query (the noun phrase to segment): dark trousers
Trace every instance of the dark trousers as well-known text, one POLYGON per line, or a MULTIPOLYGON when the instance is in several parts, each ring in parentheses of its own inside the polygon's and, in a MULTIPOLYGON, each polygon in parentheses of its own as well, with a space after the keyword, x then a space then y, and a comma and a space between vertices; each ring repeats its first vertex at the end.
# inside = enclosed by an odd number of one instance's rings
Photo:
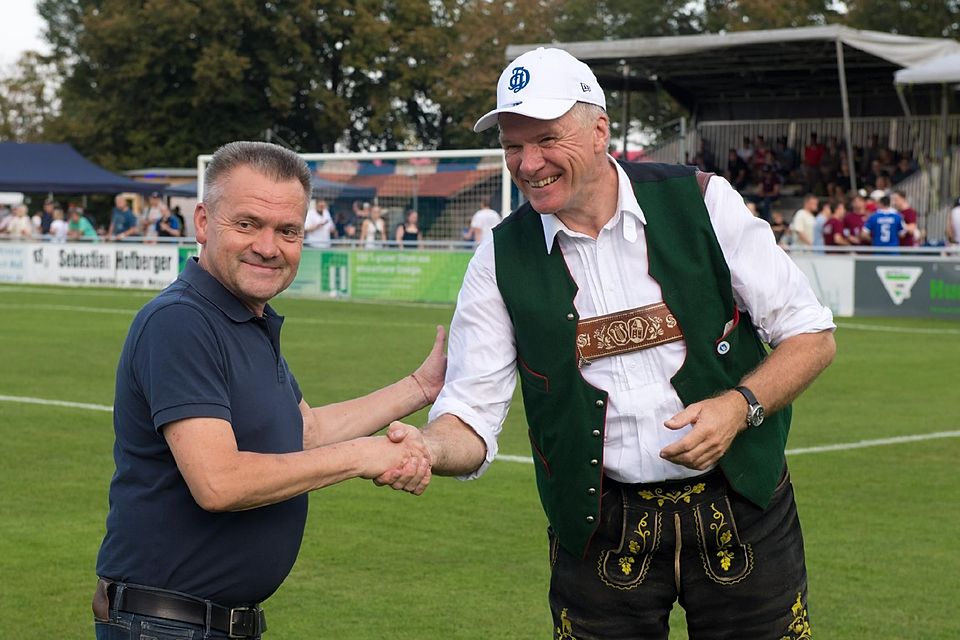
POLYGON ((731 491, 719 470, 697 478, 646 485, 624 485, 605 478, 601 523, 584 558, 567 552, 550 531, 551 584, 549 597, 554 623, 554 638, 568 640, 667 640, 669 615, 676 600, 685 610, 690 640, 793 640, 811 637, 806 607, 807 583, 802 536, 787 470, 768 508, 763 510, 731 491))

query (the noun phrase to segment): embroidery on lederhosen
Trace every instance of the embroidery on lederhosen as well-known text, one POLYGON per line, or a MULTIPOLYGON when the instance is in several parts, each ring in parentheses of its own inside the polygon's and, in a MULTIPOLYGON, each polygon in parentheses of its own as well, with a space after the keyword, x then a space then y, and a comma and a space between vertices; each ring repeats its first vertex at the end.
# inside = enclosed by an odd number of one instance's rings
POLYGON ((711 514, 709 521, 705 519, 701 511, 702 504, 695 507, 694 514, 698 539, 700 546, 699 552, 707 575, 710 579, 720 584, 734 584, 743 580, 751 573, 753 566, 753 554, 751 545, 741 543, 737 532, 728 498, 723 498, 718 509, 716 503, 710 502, 709 507, 711 514))
POLYGON ((630 590, 641 584, 648 572, 654 552, 659 548, 662 528, 662 512, 652 509, 625 506, 620 544, 616 550, 608 550, 601 553, 598 563, 598 574, 602 582, 608 586, 623 590, 630 590))
POLYGON ((681 499, 684 503, 689 504, 693 495, 701 493, 705 491, 706 487, 706 483, 698 483, 695 485, 686 485, 683 490, 664 493, 661 488, 654 489, 656 491, 642 490, 637 492, 640 497, 647 500, 655 500, 661 508, 667 500, 676 505, 681 499))
POLYGON ((560 617, 560 626, 555 628, 556 636, 555 635, 556 640, 577 640, 572 631, 572 623, 567 615, 568 609, 563 607, 560 617))
POLYGON ((788 634, 781 637, 779 640, 808 640, 812 638, 812 633, 806 608, 802 598, 802 593, 798 593, 796 601, 791 608, 794 618, 789 627, 788 634))

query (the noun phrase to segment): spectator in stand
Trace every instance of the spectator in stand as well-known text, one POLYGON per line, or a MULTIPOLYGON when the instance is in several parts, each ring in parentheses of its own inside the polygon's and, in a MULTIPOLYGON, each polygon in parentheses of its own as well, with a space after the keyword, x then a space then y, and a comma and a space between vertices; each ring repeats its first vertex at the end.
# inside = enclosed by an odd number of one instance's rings
POLYGON ((403 222, 397 226, 395 233, 395 242, 399 248, 415 248, 419 247, 422 240, 422 234, 418 225, 418 214, 417 210, 409 209, 406 214, 403 222))
POLYGON ((716 159, 714 154, 710 147, 709 141, 704 138, 699 138, 697 152, 694 159, 694 163, 702 171, 712 173, 717 173, 716 159))
POLYGON ((111 213, 111 220, 107 232, 107 238, 111 241, 124 239, 139 233, 139 226, 137 218, 131 209, 128 200, 122 195, 115 196, 115 206, 111 213))
POLYGON ((847 151, 841 148, 839 154, 839 164, 836 172, 829 182, 832 186, 831 193, 841 199, 845 199, 852 186, 847 151))
POLYGON ((836 136, 830 136, 824 148, 824 152, 822 156, 819 164, 821 176, 821 183, 826 186, 825 193, 829 197, 829 185, 833 184, 839 171, 841 162, 840 153, 840 149, 836 136))
POLYGON ((179 205, 172 207, 171 213, 172 217, 178 222, 178 227, 181 232, 181 237, 185 237, 188 232, 184 217, 182 216, 181 211, 179 205))
POLYGON ((157 224, 164 215, 164 211, 169 215, 168 207, 163 202, 161 193, 156 191, 149 194, 147 206, 144 209, 141 219, 143 227, 142 233, 148 243, 155 240, 158 236, 157 229, 157 224))
POLYGON ((318 198, 308 210, 306 215, 304 229, 305 235, 304 244, 313 247, 330 247, 332 238, 336 233, 336 228, 326 200, 318 198))
POLYGON ((10 222, 12 216, 12 212, 9 206, 4 204, 0 204, 0 235, 7 235, 7 227, 10 222))
POLYGON ((28 215, 28 207, 24 204, 18 204, 13 208, 9 223, 7 225, 7 232, 11 239, 20 240, 27 240, 33 238, 33 224, 31 219, 28 215))
MULTIPOLYGON (((757 203, 759 217, 768 222, 770 221, 770 213, 771 205, 779 199, 780 195, 782 178, 775 165, 771 163, 768 163, 763 165, 758 186, 757 194, 751 198, 757 203)), ((768 160, 773 160, 773 154, 769 151, 766 153, 768 160)))
POLYGON ((900 239, 900 245, 909 247, 918 246, 920 237, 920 231, 917 224, 918 216, 917 210, 913 209, 904 191, 900 190, 895 190, 891 196, 891 203, 894 209, 898 211, 903 218, 904 232, 900 239))
POLYGON ((749 168, 753 157, 754 151, 751 140, 748 136, 744 136, 742 145, 736 152, 738 156, 745 164, 749 168))
POLYGON ((68 228, 68 224, 64 217, 64 212, 61 207, 57 206, 53 210, 52 216, 53 216, 49 229, 49 236, 53 242, 65 242, 67 238, 68 228))
POLYGON ((746 189, 750 182, 749 170, 747 165, 735 149, 730 149, 728 153, 728 161, 726 170, 724 176, 737 192, 742 192, 746 189))
POLYGON ((789 230, 789 227, 784 218, 782 212, 778 210, 774 210, 771 215, 770 226, 775 238, 776 243, 781 246, 785 241, 785 237, 789 230))
POLYGON ((845 205, 841 202, 837 202, 833 208, 831 216, 826 221, 822 230, 822 238, 824 246, 840 246, 849 244, 844 235, 844 219, 846 212, 845 205))
POLYGON ((908 152, 905 152, 900 158, 894 171, 891 176, 891 182, 895 185, 901 182, 915 173, 916 169, 912 164, 910 156, 908 152))
POLYGON ((813 246, 814 242, 815 213, 818 209, 818 199, 816 195, 808 193, 804 200, 803 206, 795 212, 790 224, 790 228, 793 246, 809 247, 813 246))
POLYGON ((870 136, 866 146, 863 150, 861 160, 860 171, 861 177, 865 178, 866 184, 873 184, 872 181, 866 179, 871 173, 875 177, 879 171, 879 161, 876 166, 873 162, 878 161, 880 148, 879 141, 879 135, 875 133, 870 136))
POLYGON ((953 246, 960 247, 960 198, 958 198, 948 217, 946 232, 948 242, 953 246))
POLYGON ((182 233, 182 228, 180 222, 170 211, 167 207, 163 207, 160 219, 156 221, 154 231, 155 236, 160 238, 181 237, 182 233))
POLYGON ((784 181, 790 181, 795 179, 795 173, 798 167, 799 158, 796 150, 788 146, 788 140, 786 136, 780 136, 776 141, 774 148, 774 155, 784 181))
POLYGON ((903 218, 899 212, 892 208, 889 196, 884 196, 880 199, 878 210, 867 219, 862 231, 862 237, 869 240, 873 247, 899 247, 900 239, 905 233, 903 218))
POLYGON ((93 225, 87 217, 83 213, 83 209, 78 206, 72 206, 69 211, 68 233, 67 234, 69 240, 96 240, 98 235, 93 225))
POLYGON ((487 196, 482 200, 480 209, 475 212, 471 219, 470 227, 465 235, 465 239, 473 242, 477 247, 489 237, 492 230, 501 220, 501 216, 496 210, 492 209, 492 198, 487 196))
POLYGON ((758 134, 755 139, 752 160, 752 174, 757 181, 759 179, 764 167, 767 164, 773 164, 774 160, 768 157, 768 152, 771 152, 763 135, 758 134))
POLYGON ((824 145, 818 141, 817 132, 811 132, 809 143, 804 147, 803 160, 803 173, 805 188, 810 193, 815 193, 820 184, 821 179, 820 166, 826 150, 824 145))

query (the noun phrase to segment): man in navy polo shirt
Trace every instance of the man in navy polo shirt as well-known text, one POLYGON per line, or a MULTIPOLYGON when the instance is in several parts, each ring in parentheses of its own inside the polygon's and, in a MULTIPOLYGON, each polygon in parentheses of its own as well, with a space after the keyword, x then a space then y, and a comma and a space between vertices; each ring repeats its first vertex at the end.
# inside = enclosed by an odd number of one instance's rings
POLYGON ((430 480, 429 455, 417 430, 398 423, 391 426, 389 437, 372 437, 379 428, 434 401, 442 384, 445 367, 442 327, 427 359, 413 374, 367 396, 313 409, 308 405, 280 350, 281 317, 266 303, 293 282, 301 256, 306 208, 312 191, 308 167, 296 154, 267 143, 235 142, 218 149, 206 170, 204 200, 195 207, 196 238, 203 247, 199 260, 190 260, 180 278, 141 310, 131 327, 118 364, 114 415, 116 471, 111 484, 107 529, 97 561, 98 584, 93 605, 97 638, 162 637, 259 637, 266 627, 259 603, 271 595, 290 571, 298 553, 306 518, 307 492, 356 476, 419 494, 430 480))

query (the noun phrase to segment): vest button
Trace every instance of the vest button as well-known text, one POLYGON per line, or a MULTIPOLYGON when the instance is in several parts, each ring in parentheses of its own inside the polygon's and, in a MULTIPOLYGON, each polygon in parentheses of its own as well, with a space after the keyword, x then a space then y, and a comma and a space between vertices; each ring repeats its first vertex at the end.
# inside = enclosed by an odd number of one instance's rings
POLYGON ((718 354, 723 355, 729 352, 730 348, 730 344, 726 341, 721 341, 716 348, 718 354))
POLYGON ((597 401, 596 399, 595 405, 598 407, 603 407, 604 405, 604 401, 600 399, 598 399, 597 401))
POLYGON ((568 319, 566 320, 571 320, 571 321, 575 319, 575 314, 573 313, 568 313, 566 317, 568 319))
POLYGON ((590 462, 591 466, 595 466, 599 464, 598 459, 591 459, 590 462))
POLYGON ((601 436, 600 435, 600 431, 596 429, 592 431, 592 436, 597 437, 601 436))
POLYGON ((596 489, 592 487, 589 487, 587 491, 588 495, 595 495, 596 493, 596 489))
POLYGON ((593 523, 595 519, 593 516, 587 516, 586 518, 586 522, 589 523, 593 523))

